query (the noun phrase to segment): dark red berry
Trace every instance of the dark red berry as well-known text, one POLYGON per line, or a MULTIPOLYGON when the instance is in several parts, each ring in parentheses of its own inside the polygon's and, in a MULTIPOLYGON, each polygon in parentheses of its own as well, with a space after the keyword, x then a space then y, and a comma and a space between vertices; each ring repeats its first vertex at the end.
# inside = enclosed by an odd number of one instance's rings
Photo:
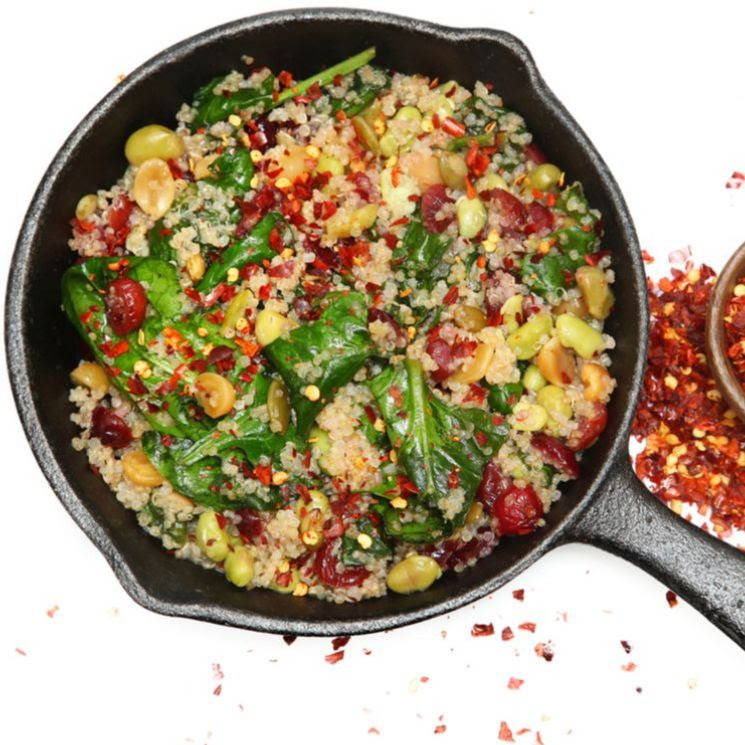
POLYGON ((120 449, 125 447, 130 444, 133 439, 131 429, 127 423, 109 407, 99 406, 93 410, 92 419, 91 436, 99 439, 102 444, 116 449, 120 449))
POLYGON ((135 280, 127 277, 119 277, 111 282, 106 289, 105 297, 106 315, 109 324, 117 335, 123 336, 140 328, 145 318, 147 307, 147 298, 143 286, 135 280))

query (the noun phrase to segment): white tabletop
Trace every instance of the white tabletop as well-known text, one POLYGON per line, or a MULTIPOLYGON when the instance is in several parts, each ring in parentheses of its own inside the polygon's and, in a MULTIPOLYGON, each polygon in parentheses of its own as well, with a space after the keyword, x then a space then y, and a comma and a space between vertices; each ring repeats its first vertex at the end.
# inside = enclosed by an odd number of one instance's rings
MULTIPOLYGON (((632 565, 590 547, 573 545, 551 552, 511 584, 473 606, 409 628, 350 640, 335 666, 324 659, 333 650, 329 639, 298 639, 290 646, 278 637, 157 616, 136 606, 119 586, 105 561, 62 509, 32 459, 4 382, 0 389, 3 478, 0 553, 3 603, 0 607, 0 741, 9 743, 150 744, 429 742, 497 742, 502 721, 523 744, 734 743, 742 740, 741 710, 745 653, 683 602, 670 609, 662 585, 632 565), (473 623, 493 623, 495 636, 471 637, 473 623), (550 643, 555 656, 549 663, 533 651, 538 642, 550 643), (500 631, 510 625, 515 638, 503 642, 500 631), (510 677, 525 681, 519 688, 508 688, 510 677), (536 623, 535 632, 517 628, 524 622, 536 623), (512 597, 522 587, 524 601, 512 597)), ((513 32, 529 45, 546 80, 594 141, 624 190, 643 245, 664 269, 667 253, 685 247, 717 268, 745 236, 745 189, 724 188, 732 171, 745 171, 744 16, 733 3, 643 3, 513 2, 369 2, 365 5, 462 26, 489 26, 513 32)), ((248 13, 275 9, 277 3, 228 0, 191 6, 130 0, 126 3, 14 3, 12 19, 6 16, 0 56, 2 83, 2 241, 8 258, 26 206, 50 158, 81 116, 126 73, 160 49, 198 31, 248 13)))

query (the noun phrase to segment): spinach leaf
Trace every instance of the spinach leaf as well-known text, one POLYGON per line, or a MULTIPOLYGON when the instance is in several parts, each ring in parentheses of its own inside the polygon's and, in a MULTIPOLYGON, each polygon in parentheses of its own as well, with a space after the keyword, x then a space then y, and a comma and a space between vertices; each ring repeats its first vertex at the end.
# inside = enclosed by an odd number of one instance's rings
POLYGON ((186 541, 187 535, 187 523, 178 521, 167 524, 165 518, 164 510, 150 501, 139 512, 139 517, 140 523, 149 530, 156 530, 162 535, 167 536, 179 547, 183 546, 186 541))
POLYGON ((328 294, 324 299, 328 304, 317 320, 294 329, 287 338, 281 337, 266 347, 264 353, 282 377, 290 393, 291 401, 297 417, 297 432, 302 437, 306 437, 317 414, 331 399, 338 388, 348 383, 372 353, 372 344, 367 326, 367 300, 364 294, 356 292, 343 293, 336 292, 328 294), (312 384, 320 389, 320 398, 316 401, 309 400, 304 393, 306 387, 312 384), (302 368, 316 368, 316 374, 307 372, 302 368))
POLYGON ((488 133, 474 134, 452 139, 446 146, 446 150, 453 152, 463 150, 468 148, 474 140, 478 143, 480 147, 492 147, 495 143, 495 135, 493 131, 488 133))
POLYGON ((524 388, 521 382, 503 384, 491 386, 488 396, 488 403, 491 409, 507 416, 512 413, 514 405, 521 396, 524 388))
POLYGON ((250 152, 247 148, 233 148, 227 150, 215 160, 211 167, 211 172, 215 175, 205 181, 224 189, 232 189, 236 192, 244 193, 250 189, 250 183, 254 173, 254 165, 251 159, 250 152))
POLYGON ((254 227, 250 233, 238 239, 228 246, 221 254, 219 259, 209 266, 204 275, 197 286, 197 290, 202 293, 207 293, 227 278, 228 270, 233 267, 240 269, 248 263, 259 263, 265 259, 269 260, 276 255, 269 242, 269 236, 272 230, 281 218, 280 213, 268 213, 254 227))
POLYGON ((402 269, 407 276, 414 277, 424 282, 431 288, 437 278, 434 273, 453 239, 434 233, 430 233, 419 220, 412 220, 408 224, 402 240, 402 245, 394 249, 392 256, 393 261, 402 269))
POLYGON ((393 554, 391 547, 381 538, 378 528, 367 515, 357 521, 356 525, 360 533, 369 536, 372 542, 368 548, 363 549, 357 539, 346 534, 342 537, 341 556, 343 563, 350 565, 363 565, 367 563, 373 558, 392 558, 393 554))
POLYGON ((128 276, 140 282, 145 288, 148 301, 164 320, 171 320, 180 316, 183 312, 183 302, 184 298, 175 268, 169 263, 161 259, 147 257, 136 263, 131 262, 128 276))
POLYGON ((390 86, 390 76, 386 70, 375 67, 374 69, 381 82, 373 83, 364 81, 361 76, 359 70, 355 71, 350 87, 346 94, 340 98, 331 97, 331 105, 333 115, 338 111, 342 111, 349 117, 357 115, 369 106, 381 92, 390 86))
POLYGON ((591 213, 588 201, 584 194, 583 188, 581 182, 576 182, 566 187, 558 196, 556 203, 556 208, 564 212, 570 217, 583 224, 595 224, 595 218, 591 213))
POLYGON ((161 217, 153 226, 147 234, 147 240, 149 247, 149 252, 151 257, 162 259, 171 262, 175 262, 175 252, 170 242, 171 236, 175 231, 166 228, 161 217))
POLYGON ((379 405, 387 426, 389 439, 398 452, 398 461, 417 488, 423 504, 430 509, 451 513, 445 516, 450 527, 462 524, 482 477, 482 471, 487 460, 504 442, 508 433, 507 424, 495 425, 489 412, 479 409, 450 406, 437 397, 427 386, 421 364, 408 358, 404 364, 389 368, 371 380, 368 384, 379 405), (456 486, 464 491, 463 499, 455 512, 442 503, 453 491, 456 486))
POLYGON ((371 508, 382 519, 384 532, 389 538, 408 543, 431 543, 439 540, 452 531, 452 525, 444 520, 438 512, 421 504, 415 499, 407 498, 408 503, 405 513, 392 507, 386 503, 379 503, 371 508))
POLYGON ((256 107, 263 110, 267 103, 272 101, 272 95, 274 88, 274 77, 270 75, 256 88, 241 88, 227 95, 213 93, 215 87, 223 81, 223 77, 215 78, 202 87, 196 92, 193 103, 196 113, 194 118, 190 125, 192 131, 226 120, 230 115, 247 108, 256 107))
POLYGON ((557 231, 551 234, 548 239, 554 238, 556 242, 548 254, 544 255, 537 261, 531 261, 537 254, 526 256, 521 263, 521 280, 534 292, 543 297, 549 294, 555 295, 575 284, 574 275, 576 269, 585 264, 584 256, 595 251, 598 241, 597 235, 591 230, 587 231, 575 225, 557 231))

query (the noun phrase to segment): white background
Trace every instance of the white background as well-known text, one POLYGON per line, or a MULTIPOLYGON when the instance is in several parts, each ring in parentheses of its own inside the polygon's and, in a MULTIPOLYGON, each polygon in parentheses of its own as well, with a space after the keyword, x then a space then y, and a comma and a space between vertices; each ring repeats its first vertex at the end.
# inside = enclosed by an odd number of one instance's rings
MULTIPOLYGON (((496 742, 500 721, 507 721, 518 743, 534 744, 539 730, 544 743, 741 743, 744 653, 685 603, 669 609, 663 586, 631 565, 589 547, 571 546, 550 553, 511 585, 474 606, 407 629, 351 640, 339 665, 326 664, 330 640, 300 638, 289 648, 281 638, 157 616, 137 607, 120 588, 107 564, 61 508, 31 457, 4 381, 0 387, 2 478, 0 649, 0 741, 6 743, 146 744, 288 742, 496 742), (551 664, 533 654, 534 644, 551 640, 556 655, 551 664), (494 622, 496 636, 471 638, 474 623, 494 622), (516 639, 503 643, 498 632, 510 624, 516 639), (526 680, 518 691, 506 688, 510 675, 526 680), (538 624, 534 634, 516 628, 526 620, 538 624), (525 601, 517 602, 510 591, 525 587, 525 601), (633 647, 626 655, 619 640, 633 647)), ((668 252, 687 246, 718 268, 745 236, 745 192, 724 189, 732 170, 745 171, 744 19, 733 3, 579 3, 570 1, 398 3, 369 1, 367 5, 461 26, 489 26, 509 30, 528 43, 545 78, 592 138, 619 181, 634 216, 643 246, 664 264, 668 252)), ((0 153, 0 242, 6 267, 24 210, 48 162, 73 126, 124 74, 166 46, 212 25, 279 6, 270 2, 159 3, 129 0, 122 2, 14 3, 2 11, 0 153)))

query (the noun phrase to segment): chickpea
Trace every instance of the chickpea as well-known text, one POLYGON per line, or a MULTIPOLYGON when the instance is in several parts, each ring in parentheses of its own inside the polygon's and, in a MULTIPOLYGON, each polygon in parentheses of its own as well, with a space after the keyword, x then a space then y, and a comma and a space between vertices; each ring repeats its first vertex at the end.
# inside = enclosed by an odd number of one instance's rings
POLYGON ((483 378, 491 363, 495 352, 494 345, 483 343, 479 343, 472 358, 466 360, 461 369, 449 376, 448 380, 453 383, 468 384, 474 383, 483 378))
POLYGON ((532 188, 542 191, 547 191, 554 187, 560 182, 562 174, 561 170, 553 164, 549 163, 544 163, 537 166, 530 171, 527 178, 532 188))
POLYGON ((553 324, 551 315, 544 311, 534 315, 525 323, 507 337, 507 343, 514 352, 519 360, 529 360, 536 354, 544 340, 551 332, 553 324))
POLYGON ((131 134, 125 143, 125 156, 130 164, 137 166, 150 159, 157 158, 165 161, 178 158, 184 153, 184 144, 181 138, 172 130, 162 125, 153 124, 144 126, 131 134))
POLYGON ((369 229, 374 224, 377 217, 378 206, 375 204, 369 204, 355 210, 350 214, 342 212, 338 212, 327 221, 326 226, 326 236, 331 239, 348 237, 352 236, 356 237, 360 235, 365 229, 369 229))
POLYGON ((226 578, 233 584, 242 588, 250 584, 254 575, 254 555, 248 547, 241 545, 231 547, 230 551, 224 559, 224 569, 226 578))
POLYGON ((518 293, 509 298, 500 309, 500 314, 502 318, 502 323, 506 328, 507 332, 511 333, 517 330, 520 325, 517 320, 517 315, 521 313, 523 302, 523 295, 518 293))
POLYGON ((143 450, 131 451, 122 456, 121 462, 125 477, 132 483, 137 486, 141 486, 153 488, 163 484, 164 478, 161 474, 153 465, 146 454, 143 450))
POLYGON ((289 427, 290 417, 290 409, 289 394, 284 382, 280 379, 273 379, 269 386, 267 398, 267 408, 269 419, 270 429, 274 432, 284 435, 287 431, 289 427))
POLYGON ((464 196, 459 199, 456 204, 456 211, 458 222, 459 233, 463 238, 470 239, 475 237, 483 228, 487 220, 487 211, 480 199, 477 197, 470 199, 464 196))
POLYGON ((195 534, 196 541, 198 546, 205 556, 215 562, 221 562, 226 558, 230 550, 230 546, 228 536, 218 523, 215 511, 211 510, 207 510, 201 514, 198 519, 195 534))
POLYGON ((562 346, 558 338, 552 338, 541 348, 536 357, 536 364, 544 378, 554 385, 567 386, 572 382, 576 371, 576 366, 573 354, 562 346))
POLYGON ((189 256, 186 262, 186 270, 192 282, 197 282, 203 277, 206 267, 204 259, 200 252, 189 256))
POLYGON ((536 365, 530 365, 525 371, 523 375, 522 382, 525 388, 531 391, 537 392, 547 384, 547 382, 540 370, 536 365))
POLYGON ((430 557, 416 554, 411 554, 391 567, 386 578, 387 587, 396 593, 405 594, 425 590, 433 584, 442 574, 440 567, 435 560, 430 557))
POLYGON ((283 315, 275 311, 263 309, 258 314, 256 319, 255 330, 256 337, 258 342, 262 347, 266 347, 280 337, 287 324, 287 318, 283 315))
POLYGON ((613 382, 606 368, 596 363, 589 362, 583 364, 580 371, 580 375, 584 388, 584 399, 591 401, 607 401, 612 390, 613 382))
POLYGON ((548 415, 546 410, 542 405, 529 402, 523 399, 517 402, 513 409, 510 419, 510 423, 511 427, 519 431, 538 431, 544 428, 548 420, 548 415))
POLYGON ((468 174, 468 168, 462 155, 452 152, 445 151, 440 155, 438 163, 441 179, 449 188, 454 189, 465 190, 465 180, 468 174))
POLYGON ((77 385, 82 385, 88 388, 99 397, 105 395, 109 388, 110 383, 107 375, 103 368, 98 364, 93 362, 82 362, 70 374, 71 380, 77 385))
POLYGON ((76 206, 75 215, 78 220, 83 221, 89 217, 96 211, 98 204, 98 197, 94 194, 87 194, 81 197, 76 206))
POLYGON ((614 303, 615 298, 610 288, 604 271, 598 267, 585 266, 577 269, 575 277, 590 314, 596 319, 603 320, 608 316, 614 303))
POLYGON ((585 322, 568 313, 557 316, 556 325, 558 339, 563 346, 574 349, 582 358, 589 359, 604 348, 604 341, 601 333, 585 322))
POLYGON ((167 163, 163 160, 158 158, 151 158, 143 162, 139 167, 133 183, 132 193, 137 204, 145 213, 156 219, 162 217, 170 208, 176 193, 176 185, 167 163))
POLYGON ((230 336, 232 331, 236 328, 236 325, 240 319, 245 317, 245 313, 253 296, 252 291, 245 289, 238 292, 232 299, 228 305, 221 326, 221 332, 223 336, 230 336))
POLYGON ((321 154, 317 162, 316 169, 315 169, 317 173, 330 173, 332 176, 337 175, 342 175, 344 172, 344 166, 338 158, 325 154, 321 154))
POLYGON ((473 333, 477 333, 483 329, 487 324, 487 317, 479 308, 469 305, 459 305, 454 308, 453 315, 455 322, 460 328, 473 333))
POLYGON ((220 374, 210 372, 206 372, 199 375, 195 382, 195 398, 208 416, 215 418, 225 415, 233 408, 236 399, 235 388, 229 380, 220 374))

